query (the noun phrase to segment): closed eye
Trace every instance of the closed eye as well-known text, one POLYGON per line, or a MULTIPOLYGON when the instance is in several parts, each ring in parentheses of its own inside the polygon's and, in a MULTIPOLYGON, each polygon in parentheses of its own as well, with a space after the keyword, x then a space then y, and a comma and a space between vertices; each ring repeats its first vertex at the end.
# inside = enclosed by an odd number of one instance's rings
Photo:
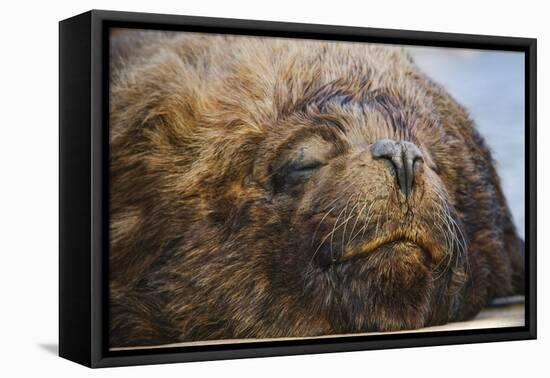
POLYGON ((283 165, 274 176, 274 190, 276 193, 285 192, 301 186, 307 179, 309 177, 317 172, 324 164, 322 162, 315 160, 310 161, 290 161, 283 165))
POLYGON ((312 171, 320 168, 323 164, 319 161, 300 161, 298 162, 292 162, 288 164, 288 168, 287 168, 289 171, 302 172, 312 171))

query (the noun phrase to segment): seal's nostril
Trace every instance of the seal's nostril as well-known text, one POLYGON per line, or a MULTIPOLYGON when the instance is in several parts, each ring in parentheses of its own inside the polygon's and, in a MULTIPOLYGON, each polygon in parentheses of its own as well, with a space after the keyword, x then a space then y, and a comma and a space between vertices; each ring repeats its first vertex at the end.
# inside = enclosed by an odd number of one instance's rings
POLYGON ((415 175, 417 174, 423 162, 423 158, 422 157, 418 157, 413 160, 413 171, 415 175))
POLYGON ((388 139, 383 139, 378 141, 371 146, 371 150, 372 156, 376 159, 385 159, 391 162, 396 174, 399 186, 402 192, 407 196, 411 193, 415 180, 415 176, 418 172, 423 159, 422 155, 419 149, 415 144, 408 142, 399 142, 388 139))

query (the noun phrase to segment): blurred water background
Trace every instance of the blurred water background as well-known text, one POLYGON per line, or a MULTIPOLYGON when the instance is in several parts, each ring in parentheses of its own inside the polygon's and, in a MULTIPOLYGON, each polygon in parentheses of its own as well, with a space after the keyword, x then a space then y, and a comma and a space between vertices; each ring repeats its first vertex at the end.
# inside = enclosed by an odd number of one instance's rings
POLYGON ((492 151, 502 183, 503 189, 513 216, 519 235, 524 238, 525 171, 524 94, 524 53, 447 48, 407 47, 420 68, 433 79, 444 86, 452 96, 468 110, 478 129, 485 139, 492 151))

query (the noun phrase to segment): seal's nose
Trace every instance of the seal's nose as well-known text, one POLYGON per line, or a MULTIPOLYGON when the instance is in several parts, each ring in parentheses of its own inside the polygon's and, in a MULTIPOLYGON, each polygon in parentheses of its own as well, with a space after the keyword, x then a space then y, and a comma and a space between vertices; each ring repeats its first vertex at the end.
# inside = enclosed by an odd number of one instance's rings
POLYGON ((423 159, 422 155, 418 147, 412 143, 404 141, 398 141, 387 139, 383 139, 378 141, 371 146, 371 150, 372 156, 376 159, 385 159, 389 161, 395 172, 401 191, 407 196, 410 194, 413 188, 415 175, 417 174, 423 159))

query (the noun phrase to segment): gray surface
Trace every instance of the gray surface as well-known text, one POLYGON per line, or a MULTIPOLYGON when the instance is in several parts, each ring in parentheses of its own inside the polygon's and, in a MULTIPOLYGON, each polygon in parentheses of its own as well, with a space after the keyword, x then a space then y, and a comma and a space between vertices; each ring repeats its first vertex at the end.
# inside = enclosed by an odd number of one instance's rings
POLYGON ((507 199, 519 234, 524 238, 524 206, 525 200, 524 145, 524 53, 510 52, 441 48, 409 47, 408 49, 419 67, 433 79, 444 86, 455 99, 468 109, 478 129, 485 138, 492 151, 507 199))

